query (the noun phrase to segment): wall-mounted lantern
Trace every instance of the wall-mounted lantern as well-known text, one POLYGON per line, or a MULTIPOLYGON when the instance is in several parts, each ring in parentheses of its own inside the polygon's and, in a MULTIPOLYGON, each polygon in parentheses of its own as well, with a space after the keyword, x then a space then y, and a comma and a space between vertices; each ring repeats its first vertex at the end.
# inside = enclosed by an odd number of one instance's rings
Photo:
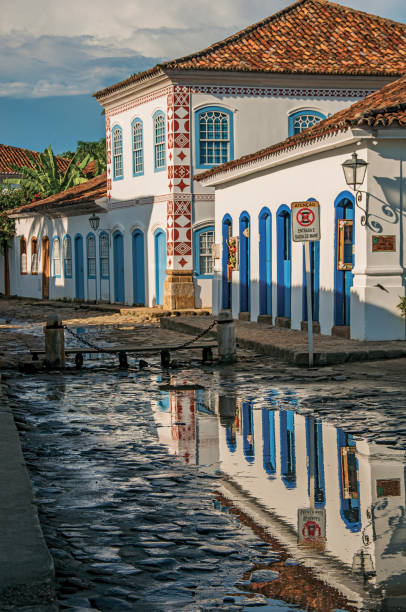
POLYGON ((91 227, 92 230, 97 231, 99 227, 100 221, 100 217, 99 217, 93 213, 92 216, 89 217, 89 223, 91 227))
POLYGON ((364 182, 365 177, 368 164, 365 160, 358 158, 357 153, 353 153, 351 159, 345 160, 342 164, 344 174, 347 185, 351 187, 356 193, 356 204, 364 214, 361 218, 361 225, 366 226, 366 211, 359 204, 362 200, 362 193, 360 188, 364 182))

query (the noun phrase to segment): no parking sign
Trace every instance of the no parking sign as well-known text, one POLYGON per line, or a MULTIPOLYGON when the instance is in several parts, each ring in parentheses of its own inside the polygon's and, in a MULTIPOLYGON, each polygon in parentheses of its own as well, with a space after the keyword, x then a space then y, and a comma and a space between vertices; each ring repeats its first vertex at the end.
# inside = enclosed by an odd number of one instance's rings
POLYGON ((304 202, 294 202, 291 204, 292 212, 292 237, 293 241, 299 242, 316 241, 320 240, 320 222, 319 203, 316 201, 308 201, 304 202))
POLYGON ((311 508, 307 508, 303 509, 298 509, 298 543, 302 545, 311 546, 319 548, 324 546, 326 538, 326 513, 324 508, 319 509, 311 508))

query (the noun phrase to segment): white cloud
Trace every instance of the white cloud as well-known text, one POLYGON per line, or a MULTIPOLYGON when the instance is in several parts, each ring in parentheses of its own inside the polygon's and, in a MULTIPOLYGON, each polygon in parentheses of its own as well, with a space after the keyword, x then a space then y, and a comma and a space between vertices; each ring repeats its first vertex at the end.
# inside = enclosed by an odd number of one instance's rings
MULTIPOLYGON (((198 3, 187 0, 123 0, 115 8, 110 0, 70 0, 69 6, 62 0, 1 0, 2 12, 0 23, 1 50, 0 55, 0 96, 25 97, 38 97, 52 95, 68 95, 91 92, 125 78, 133 73, 147 68, 164 59, 183 55, 204 47, 288 5, 288 0, 202 0, 198 3)), ((401 0, 348 0, 346 4, 358 9, 378 13, 391 18, 406 21, 406 3, 401 0)))

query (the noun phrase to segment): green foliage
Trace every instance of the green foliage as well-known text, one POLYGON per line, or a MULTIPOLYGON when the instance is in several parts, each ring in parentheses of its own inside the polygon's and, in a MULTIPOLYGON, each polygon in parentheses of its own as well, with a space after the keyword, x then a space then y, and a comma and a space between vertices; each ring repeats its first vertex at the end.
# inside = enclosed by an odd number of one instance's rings
POLYGON ((26 187, 14 188, 10 187, 11 184, 17 184, 22 182, 18 179, 6 179, 0 186, 0 250, 3 254, 6 245, 10 243, 15 231, 15 220, 9 218, 5 212, 31 202, 35 199, 35 191, 26 187))
POLYGON ((106 163, 106 138, 102 138, 97 141, 78 141, 76 153, 79 157, 79 159, 83 159, 86 155, 90 156, 91 160, 96 162, 95 175, 99 175, 106 171, 107 166, 106 163))
POLYGON ((21 175, 21 185, 38 193, 44 198, 66 190, 76 185, 86 182, 89 179, 83 174, 83 170, 91 160, 89 155, 84 156, 76 152, 65 172, 61 173, 58 168, 56 159, 52 151, 51 145, 44 152, 39 154, 38 158, 31 153, 27 151, 27 155, 31 163, 31 167, 25 166, 20 167, 16 166, 11 166, 21 175))
POLYGON ((406 318, 406 297, 401 297, 399 296, 400 301, 398 305, 397 303, 397 308, 400 310, 401 314, 402 317, 406 318))

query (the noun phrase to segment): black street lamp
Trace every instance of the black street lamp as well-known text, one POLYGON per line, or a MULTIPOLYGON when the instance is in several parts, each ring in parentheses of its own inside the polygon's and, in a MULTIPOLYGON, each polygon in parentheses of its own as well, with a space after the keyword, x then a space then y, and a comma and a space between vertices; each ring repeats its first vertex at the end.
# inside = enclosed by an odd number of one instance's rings
POLYGON ((356 193, 356 206, 364 213, 361 218, 361 226, 366 226, 367 211, 361 207, 359 203, 362 201, 362 193, 360 189, 364 181, 368 164, 365 160, 358 158, 357 154, 353 152, 351 159, 348 159, 342 163, 342 167, 347 185, 351 187, 356 193))
POLYGON ((89 222, 92 230, 97 231, 99 227, 100 221, 100 217, 98 217, 94 212, 90 218, 89 216, 89 222))

